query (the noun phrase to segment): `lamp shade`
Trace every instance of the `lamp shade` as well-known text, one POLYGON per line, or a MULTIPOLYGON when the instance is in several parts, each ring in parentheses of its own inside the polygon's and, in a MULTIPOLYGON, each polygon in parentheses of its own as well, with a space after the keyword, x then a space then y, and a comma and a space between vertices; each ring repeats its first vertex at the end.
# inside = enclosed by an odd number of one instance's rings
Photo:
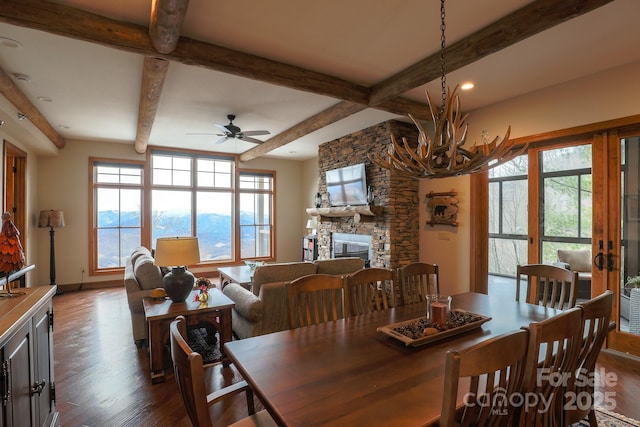
POLYGON ((169 238, 159 238, 156 240, 155 261, 155 265, 166 267, 183 266, 196 264, 200 262, 199 246, 197 237, 171 237, 169 238))
POLYGON ((39 216, 38 227, 41 228, 50 228, 48 227, 56 228, 65 227, 64 215, 62 210, 41 210, 39 216))

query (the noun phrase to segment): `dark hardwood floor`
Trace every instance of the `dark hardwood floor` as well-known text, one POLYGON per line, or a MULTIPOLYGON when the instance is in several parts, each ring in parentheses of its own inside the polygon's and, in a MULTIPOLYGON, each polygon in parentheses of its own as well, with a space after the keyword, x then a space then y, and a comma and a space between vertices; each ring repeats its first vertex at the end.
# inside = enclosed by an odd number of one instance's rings
MULTIPOLYGON (((123 287, 65 293, 54 297, 54 348, 56 392, 57 407, 63 427, 86 426, 95 427, 140 426, 191 426, 181 399, 170 366, 167 371, 167 378, 164 383, 150 384, 148 353, 145 349, 137 349, 132 337, 129 311, 125 292, 123 287)), ((219 403, 217 426, 226 426, 247 415, 245 398, 241 396, 230 404, 219 403)), ((241 377, 233 367, 223 368, 217 365, 210 370, 213 381, 218 387, 238 381, 241 377)))
MULTIPOLYGON (((53 298, 55 316, 54 333, 54 349, 57 404, 63 426, 115 427, 120 426, 190 426, 172 374, 169 367, 166 382, 154 385, 150 382, 148 355, 145 349, 138 350, 132 340, 130 319, 125 291, 121 287, 64 293, 53 298)), ((614 352, 605 351, 600 356, 598 368, 609 375, 615 374, 616 380, 597 390, 601 393, 609 392, 616 405, 615 411, 632 418, 640 420, 640 407, 637 403, 637 398, 640 394, 640 359, 614 352)), ((230 403, 218 404, 216 426, 225 426, 247 415, 243 396, 230 403)), ((212 383, 219 387, 237 381, 240 376, 233 367, 225 368, 217 365, 210 371, 212 383)))

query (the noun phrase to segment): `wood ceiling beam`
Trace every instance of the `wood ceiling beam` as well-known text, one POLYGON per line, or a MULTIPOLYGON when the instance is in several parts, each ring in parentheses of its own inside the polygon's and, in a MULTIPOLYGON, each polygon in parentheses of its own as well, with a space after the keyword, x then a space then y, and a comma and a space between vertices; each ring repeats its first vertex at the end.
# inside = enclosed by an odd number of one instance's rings
MULTIPOLYGON (((446 74, 454 71, 550 28, 610 3, 615 0, 537 0, 504 17, 471 35, 449 46, 445 50, 446 74)), ((415 88, 430 82, 440 77, 441 73, 440 52, 437 52, 381 82, 373 86, 369 105, 373 107, 415 88)))
POLYGON ((10 102, 15 106, 20 113, 24 114, 29 121, 37 128, 57 147, 61 149, 66 145, 66 141, 54 128, 31 102, 4 70, 0 67, 0 93, 10 102))
MULTIPOLYGON (((166 76, 170 62, 164 59, 145 56, 144 60, 140 96, 136 138, 134 146, 136 152, 142 154, 146 152, 166 76)), ((173 51, 177 45, 180 35, 180 31, 190 0, 152 0, 149 33, 152 44, 159 53, 167 54, 173 51)))
POLYGON ((279 62, 267 59, 181 36, 175 50, 167 54, 158 53, 152 45, 147 28, 133 24, 118 21, 56 3, 39 0, 0 0, 0 22, 39 30, 72 38, 101 44, 109 47, 139 54, 159 57, 189 65, 199 66, 243 77, 304 91, 350 101, 367 105, 369 98, 369 89, 346 80, 279 62))
POLYGON ((149 33, 153 44, 157 51, 161 53, 167 54, 173 51, 177 46, 180 35, 181 26, 184 20, 189 2, 189 0, 152 0, 149 33))
POLYGON ((170 62, 166 60, 145 56, 144 61, 139 106, 137 126, 136 140, 134 144, 135 151, 140 154, 145 153, 148 145, 150 135, 155 117, 167 71, 169 67, 170 62))
MULTIPOLYGON (((152 44, 143 27, 106 18, 66 6, 39 0, 0 0, 0 21, 105 45, 114 48, 203 67, 243 77, 304 91, 336 98, 353 103, 399 114, 411 112, 418 118, 428 119, 425 105, 397 97, 402 93, 436 79, 440 75, 439 58, 435 72, 433 55, 370 88, 328 75, 247 54, 185 37, 180 37, 176 49, 167 54, 155 52, 152 44)), ((537 0, 478 32, 454 44, 447 49, 448 72, 461 67, 546 29, 609 3, 614 0, 568 0, 561 2, 554 0, 537 0)), ((284 132, 282 139, 279 134, 259 146, 274 149, 291 141, 290 137, 305 128, 305 121, 284 132)), ((246 158, 259 151, 257 147, 246 152, 246 158)))
POLYGON ((248 161, 261 156, 273 150, 331 124, 350 116, 367 108, 367 106, 347 101, 343 101, 321 112, 310 117, 287 130, 275 136, 251 149, 247 150, 239 156, 239 161, 248 161))

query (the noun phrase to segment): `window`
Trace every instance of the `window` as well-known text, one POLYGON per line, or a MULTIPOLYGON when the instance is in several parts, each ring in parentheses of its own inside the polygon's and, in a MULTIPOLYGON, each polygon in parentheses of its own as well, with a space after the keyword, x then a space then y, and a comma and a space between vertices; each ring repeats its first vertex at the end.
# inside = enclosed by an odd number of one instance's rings
POLYGON ((93 249, 91 267, 92 272, 106 272, 123 267, 126 258, 135 248, 141 244, 142 226, 143 164, 101 161, 97 159, 90 159, 93 173, 92 210, 91 215, 93 219, 92 230, 93 249))
POLYGON ((515 268, 519 264, 523 264, 527 262, 528 204, 528 162, 526 154, 490 170, 489 175, 489 274, 516 276, 515 268))
POLYGON ((185 236, 198 236, 201 262, 235 262, 243 259, 274 258, 273 232, 275 173, 270 171, 237 170, 235 156, 160 150, 151 152, 148 164, 133 162, 92 159, 94 220, 90 273, 111 273, 123 267, 126 258, 138 244, 154 249, 156 239, 160 237, 185 236), (146 181, 143 173, 146 168, 150 172, 146 181))
POLYGON ((591 249, 592 217, 592 176, 591 171, 592 155, 591 144, 542 151, 540 154, 541 170, 540 176, 543 200, 541 212, 542 262, 550 264, 557 261, 557 249, 591 249))
POLYGON ((240 172, 240 245, 242 258, 252 258, 269 257, 271 253, 273 183, 274 178, 272 174, 240 172))
POLYGON ((235 158, 231 157, 196 154, 158 152, 151 155, 152 179, 151 201, 152 207, 152 246, 158 237, 198 235, 201 261, 232 261, 236 259, 267 258, 272 256, 273 172, 255 171, 239 171, 239 190, 235 186, 236 169, 235 158), (236 223, 239 228, 236 235, 236 223), (236 199, 239 204, 236 210, 236 199))

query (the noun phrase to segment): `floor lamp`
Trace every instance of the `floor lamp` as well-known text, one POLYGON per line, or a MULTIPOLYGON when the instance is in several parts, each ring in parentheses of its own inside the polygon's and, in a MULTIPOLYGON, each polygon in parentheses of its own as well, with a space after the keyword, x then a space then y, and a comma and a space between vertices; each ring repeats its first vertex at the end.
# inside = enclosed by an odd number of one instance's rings
MULTIPOLYGON (((65 226, 63 211, 57 210, 42 210, 39 215, 38 228, 50 228, 49 235, 50 233, 50 286, 56 285, 55 260, 55 251, 54 240, 55 228, 60 228, 65 226)), ((58 290, 56 294, 62 294, 62 291, 58 290)))

